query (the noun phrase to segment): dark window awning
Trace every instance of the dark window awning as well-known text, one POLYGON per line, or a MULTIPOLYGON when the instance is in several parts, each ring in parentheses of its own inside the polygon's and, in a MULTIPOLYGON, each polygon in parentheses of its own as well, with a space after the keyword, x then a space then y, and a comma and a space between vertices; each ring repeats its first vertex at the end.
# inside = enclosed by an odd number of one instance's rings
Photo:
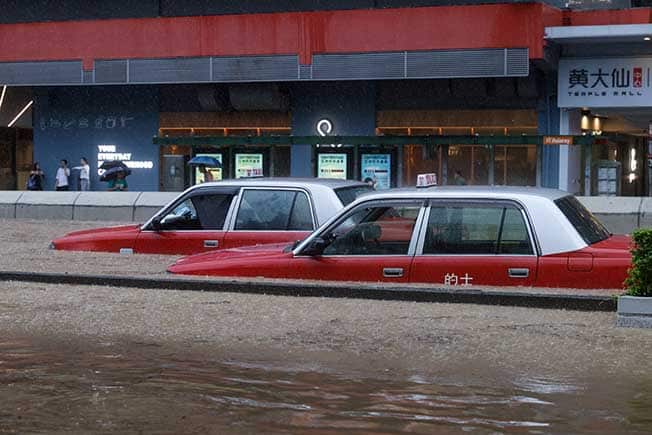
MULTIPOLYGON (((185 136, 165 137, 157 136, 153 137, 153 143, 159 145, 183 145, 195 147, 241 145, 239 146, 256 145, 327 145, 334 144, 357 145, 413 145, 417 144, 428 145, 492 145, 561 144, 554 141, 547 141, 546 138, 558 138, 559 136, 525 135, 519 136, 442 136, 430 135, 428 136, 329 136, 325 137, 319 136, 185 136)), ((575 145, 585 145, 592 144, 595 139, 591 136, 560 136, 575 145)))

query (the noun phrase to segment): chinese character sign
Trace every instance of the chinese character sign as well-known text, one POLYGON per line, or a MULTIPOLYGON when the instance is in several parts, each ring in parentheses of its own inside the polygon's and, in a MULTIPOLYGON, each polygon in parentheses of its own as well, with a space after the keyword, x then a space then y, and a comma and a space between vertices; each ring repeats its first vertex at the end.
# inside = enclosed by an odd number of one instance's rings
POLYGON ((644 58, 569 59, 560 59, 558 82, 558 98, 560 107, 647 107, 652 106, 652 59, 644 58))
POLYGON ((391 154, 362 154, 361 159, 361 180, 372 179, 375 183, 376 189, 381 190, 390 188, 391 178, 391 154))
POLYGON ((263 155, 258 153, 253 154, 236 154, 235 159, 235 174, 236 178, 259 177, 263 177, 263 155))
POLYGON ((324 153, 318 155, 318 178, 326 178, 347 179, 347 154, 329 154, 324 153))

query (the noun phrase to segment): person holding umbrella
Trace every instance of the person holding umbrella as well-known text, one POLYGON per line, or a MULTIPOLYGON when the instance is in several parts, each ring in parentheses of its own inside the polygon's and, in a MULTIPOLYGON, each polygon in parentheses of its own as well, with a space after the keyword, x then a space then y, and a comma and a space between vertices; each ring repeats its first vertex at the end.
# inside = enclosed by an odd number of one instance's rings
POLYGON ((115 177, 111 178, 109 181, 108 191, 128 191, 128 184, 126 180, 126 172, 123 170, 119 170, 115 172, 115 177))
POLYGON ((198 171, 203 175, 204 181, 202 182, 210 182, 215 180, 210 170, 208 170, 208 167, 221 168, 222 166, 218 160, 213 157, 207 156, 196 156, 187 163, 191 166, 197 166, 198 171))
POLYGON ((131 170, 127 167, 125 163, 119 160, 114 161, 105 161, 99 168, 104 170, 100 178, 100 181, 109 183, 108 190, 111 191, 124 191, 128 190, 128 185, 126 179, 127 176, 131 174, 131 170))
POLYGON ((204 182, 210 182, 214 181, 212 173, 207 169, 205 165, 199 165, 198 167, 199 171, 203 174, 204 178, 204 182))

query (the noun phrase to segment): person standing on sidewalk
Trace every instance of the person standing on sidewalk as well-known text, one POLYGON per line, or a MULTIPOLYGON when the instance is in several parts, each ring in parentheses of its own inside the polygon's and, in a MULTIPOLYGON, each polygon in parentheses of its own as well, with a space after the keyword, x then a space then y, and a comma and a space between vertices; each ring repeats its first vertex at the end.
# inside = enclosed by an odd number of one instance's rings
POLYGON ((62 159, 60 162, 60 166, 57 170, 55 180, 55 191, 69 191, 69 182, 70 170, 68 167, 68 163, 66 159, 62 159))
POLYGON ((72 169, 80 170, 80 176, 79 174, 80 184, 80 191, 90 191, 90 167, 86 158, 82 156, 81 161, 81 166, 77 166, 72 169))
POLYGON ((26 185, 27 190, 35 191, 39 191, 43 190, 43 185, 44 173, 40 167, 39 162, 34 162, 26 185))

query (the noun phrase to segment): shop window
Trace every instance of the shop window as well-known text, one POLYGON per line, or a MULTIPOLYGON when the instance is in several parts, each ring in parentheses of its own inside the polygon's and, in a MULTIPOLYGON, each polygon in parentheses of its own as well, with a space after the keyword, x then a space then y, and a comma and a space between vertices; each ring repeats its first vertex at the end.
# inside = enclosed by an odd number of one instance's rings
POLYGON ((451 145, 448 149, 448 162, 447 166, 448 184, 489 185, 490 150, 487 146, 455 145, 451 145), (462 180, 455 178, 455 173, 459 170, 462 180))
POLYGON ((529 186, 536 186, 536 145, 524 145, 522 146, 495 146, 495 171, 494 175, 495 179, 494 183, 498 185, 529 186))

